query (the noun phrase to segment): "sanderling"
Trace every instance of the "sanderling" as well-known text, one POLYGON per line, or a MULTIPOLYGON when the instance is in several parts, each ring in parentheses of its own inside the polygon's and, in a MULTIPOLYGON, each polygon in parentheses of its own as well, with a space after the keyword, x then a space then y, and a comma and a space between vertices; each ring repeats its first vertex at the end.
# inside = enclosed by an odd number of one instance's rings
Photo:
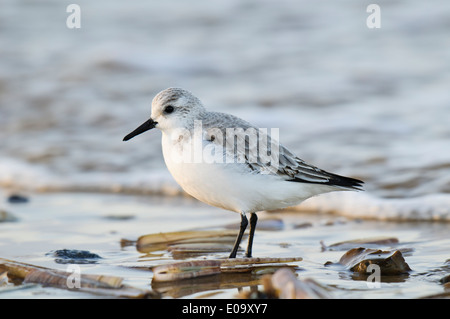
POLYGON ((251 258, 253 240, 257 219, 256 213, 260 211, 278 209, 296 205, 306 199, 319 194, 341 190, 361 190, 363 181, 330 173, 306 163, 280 144, 274 136, 233 115, 216 112, 208 112, 199 99, 186 90, 178 88, 169 88, 157 94, 153 99, 150 119, 122 139, 126 141, 144 132, 156 127, 162 131, 162 145, 164 160, 168 169, 178 184, 190 195, 205 203, 241 214, 240 229, 229 258, 235 258, 248 221, 246 214, 250 213, 250 228, 246 256, 251 258))

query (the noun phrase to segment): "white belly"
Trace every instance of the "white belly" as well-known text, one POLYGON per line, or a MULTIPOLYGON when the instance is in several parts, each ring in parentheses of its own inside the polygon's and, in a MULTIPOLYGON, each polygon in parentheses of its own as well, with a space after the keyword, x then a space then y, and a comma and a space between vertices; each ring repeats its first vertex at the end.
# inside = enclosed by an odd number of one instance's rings
POLYGON ((309 197, 335 189, 324 189, 322 185, 306 184, 286 181, 275 175, 264 175, 249 172, 245 164, 233 163, 207 163, 203 161, 196 163, 180 159, 179 148, 163 134, 162 141, 164 159, 168 169, 178 184, 189 194, 195 198, 210 205, 237 212, 255 212, 265 210, 277 209, 295 205, 309 197))

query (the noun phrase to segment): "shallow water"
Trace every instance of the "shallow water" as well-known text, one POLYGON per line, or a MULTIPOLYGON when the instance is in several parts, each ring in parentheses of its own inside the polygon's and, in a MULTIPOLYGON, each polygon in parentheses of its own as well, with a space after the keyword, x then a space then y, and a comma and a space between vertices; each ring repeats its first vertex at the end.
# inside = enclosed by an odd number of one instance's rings
MULTIPOLYGON (((28 204, 10 204, 9 208, 19 221, 0 223, 0 257, 60 270, 70 271, 69 265, 58 263, 56 258, 49 253, 62 249, 88 250, 101 256, 94 264, 78 264, 82 274, 97 274, 118 276, 124 278, 124 283, 140 289, 159 291, 166 298, 237 298, 240 290, 247 291, 257 284, 259 276, 246 274, 226 276, 222 275, 162 284, 152 282, 153 272, 146 268, 173 261, 173 256, 167 251, 146 254, 138 252, 134 245, 122 246, 121 239, 135 240, 142 235, 153 233, 210 228, 224 228, 233 223, 237 232, 238 215, 208 206, 188 198, 181 199, 116 195, 86 194, 61 194, 34 195, 28 204)), ((278 219, 274 229, 257 229, 254 246, 254 257, 302 257, 303 261, 293 263, 300 278, 310 277, 329 288, 332 295, 337 298, 417 298, 445 292, 439 280, 448 274, 448 260, 450 243, 447 224, 428 222, 419 223, 378 221, 344 218, 336 215, 303 213, 288 211, 259 214, 260 222, 267 218, 278 219), (378 245, 377 248, 406 250, 404 257, 412 270, 409 274, 400 276, 381 276, 380 288, 370 288, 365 280, 354 278, 351 272, 340 266, 324 266, 329 261, 336 263, 348 248, 323 251, 321 242, 327 246, 337 242, 379 236, 397 237, 400 243, 388 245, 378 245), (309 223, 311 227, 302 228, 295 225, 309 223)), ((0 287, 0 298, 95 298, 100 296, 93 294, 29 284, 24 286, 0 287)), ((190 260, 206 257, 225 258, 229 252, 186 257, 190 260)))
MULTIPOLYGON (((223 225, 236 221, 237 216, 185 198, 165 168, 160 148, 160 132, 150 132, 124 144, 121 138, 149 117, 151 99, 159 91, 171 86, 185 87, 199 97, 208 109, 232 113, 264 128, 279 128, 281 142, 307 162, 336 173, 364 179, 366 193, 341 193, 317 197, 281 216, 286 225, 283 231, 262 231, 257 234, 255 255, 266 256, 299 255, 306 260, 298 264, 300 274, 310 275, 328 285, 336 285, 336 296, 414 298, 442 291, 436 273, 449 271, 444 265, 449 256, 448 227, 450 219, 450 127, 448 123, 450 112, 450 44, 448 40, 450 3, 442 0, 430 4, 419 0, 404 2, 378 1, 382 11, 381 29, 368 29, 366 6, 352 1, 322 1, 318 4, 302 1, 243 1, 135 2, 134 6, 116 1, 78 1, 82 11, 82 29, 73 30, 66 27, 66 4, 51 0, 39 5, 29 1, 4 0, 0 12, 0 187, 5 196, 15 192, 30 195, 31 203, 20 205, 0 204, 20 219, 16 222, 0 223, 0 256, 53 267, 61 267, 45 254, 56 249, 89 249, 104 257, 98 264, 83 266, 83 271, 120 274, 134 285, 148 288, 152 275, 126 266, 149 262, 131 247, 120 248, 120 238, 134 238, 147 233, 223 225), (406 258, 414 272, 401 282, 381 284, 384 289, 367 290, 365 282, 350 280, 348 273, 322 267, 325 261, 337 261, 343 252, 321 252, 319 242, 332 243, 369 235, 398 236, 401 246, 415 250, 406 258), (311 220, 314 226, 306 229, 291 229, 293 224, 311 220), (326 226, 321 221, 328 218, 348 221, 326 226), (322 212, 319 216, 304 211, 322 212), (105 218, 116 213, 124 216, 105 218)), ((73 297, 75 293, 34 286, 7 292, 9 297, 73 297)), ((213 289, 213 297, 234 297, 236 289, 213 289)), ((187 294, 199 298, 212 291, 187 294)))

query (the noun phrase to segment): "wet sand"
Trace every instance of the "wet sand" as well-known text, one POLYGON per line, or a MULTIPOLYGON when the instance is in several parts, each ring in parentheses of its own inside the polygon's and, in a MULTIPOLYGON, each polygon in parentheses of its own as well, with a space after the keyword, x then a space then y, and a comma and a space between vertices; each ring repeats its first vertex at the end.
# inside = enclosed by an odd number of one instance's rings
MULTIPOLYGON (((170 283, 158 284, 152 282, 153 274, 149 267, 174 261, 174 255, 164 250, 147 254, 139 252, 133 242, 141 235, 164 232, 204 229, 235 229, 237 234, 239 218, 237 214, 210 207, 189 198, 179 197, 151 197, 90 193, 31 194, 28 203, 14 204, 5 202, 1 207, 16 217, 16 221, 0 223, 0 257, 39 266, 66 271, 71 263, 63 264, 51 253, 63 249, 86 250, 102 257, 92 263, 79 265, 82 274, 97 274, 124 277, 124 283, 140 289, 156 291, 164 298, 237 298, 240 292, 260 287, 261 275, 249 274, 212 276, 170 283), (123 239, 131 241, 130 245, 123 245, 123 239)), ((254 257, 302 257, 303 261, 292 263, 299 278, 312 278, 326 287, 334 298, 421 298, 444 292, 444 287, 440 280, 449 273, 450 239, 448 235, 448 223, 428 222, 400 222, 353 219, 334 215, 283 210, 279 212, 260 212, 260 226, 256 233, 254 248, 254 257), (381 276, 380 288, 370 288, 365 279, 359 279, 341 266, 324 266, 328 262, 336 263, 349 247, 328 247, 337 242, 379 236, 398 238, 398 244, 378 245, 374 248, 402 250, 406 262, 412 270, 407 274, 399 276, 381 276)), ((38 284, 14 285, 10 283, 0 287, 0 298, 89 298, 108 297, 79 291, 46 287, 38 284)), ((206 255, 181 256, 177 261, 227 257, 228 252, 214 252, 206 255)))

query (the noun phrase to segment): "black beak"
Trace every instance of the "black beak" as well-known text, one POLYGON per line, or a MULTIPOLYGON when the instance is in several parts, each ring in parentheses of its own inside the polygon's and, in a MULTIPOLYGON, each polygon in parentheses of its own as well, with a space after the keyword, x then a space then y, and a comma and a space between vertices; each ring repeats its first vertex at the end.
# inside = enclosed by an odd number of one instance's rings
POLYGON ((149 119, 133 131, 127 135, 123 138, 123 141, 127 141, 132 138, 151 129, 153 129, 158 123, 154 121, 152 120, 154 119, 149 119))

